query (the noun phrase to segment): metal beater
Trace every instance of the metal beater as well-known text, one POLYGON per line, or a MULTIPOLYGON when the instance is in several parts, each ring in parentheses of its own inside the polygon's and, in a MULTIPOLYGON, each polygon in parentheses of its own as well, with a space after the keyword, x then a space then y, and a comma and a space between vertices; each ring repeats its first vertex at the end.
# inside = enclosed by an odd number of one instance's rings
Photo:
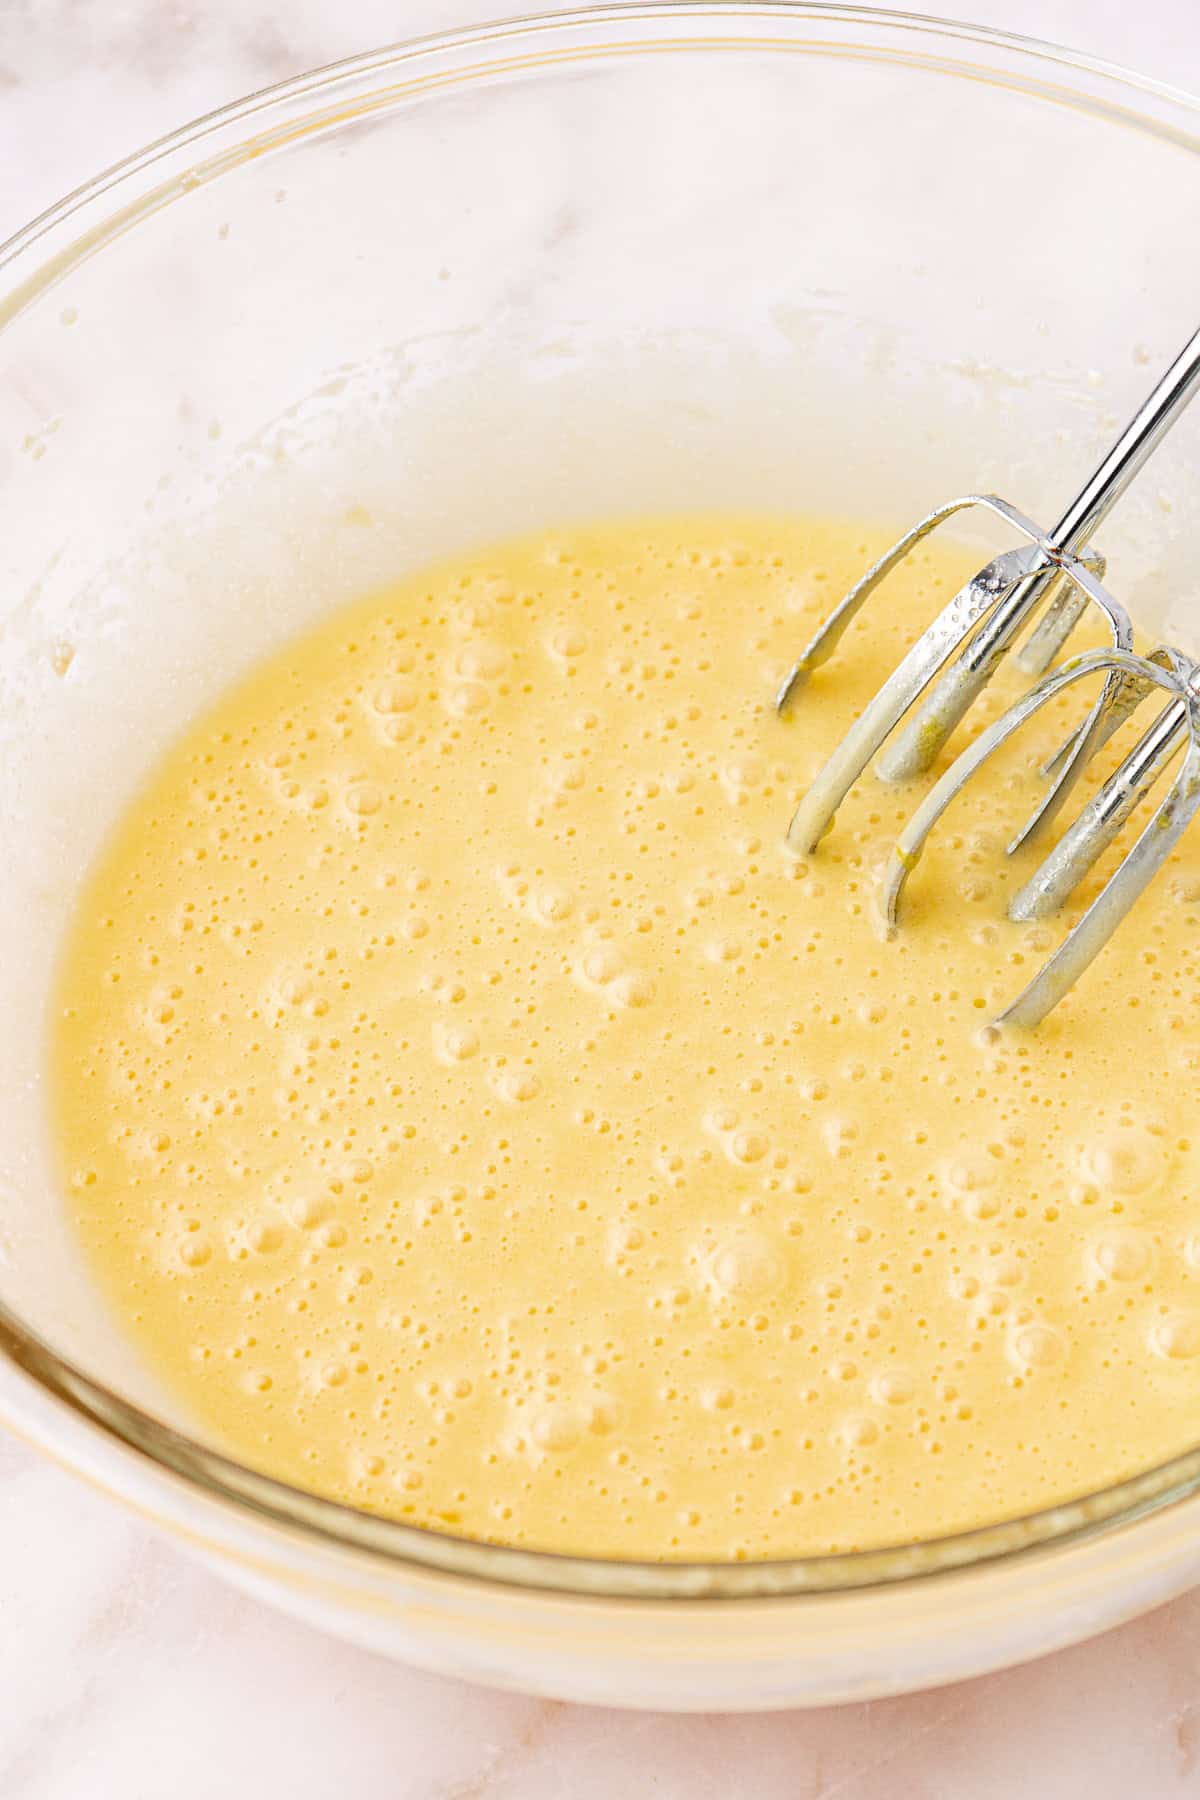
POLYGON ((815 668, 827 661, 868 598, 921 540, 962 510, 984 507, 1013 527, 1026 542, 993 558, 962 587, 914 644, 844 736, 804 796, 791 822, 787 842, 800 854, 810 853, 830 826, 841 801, 880 751, 879 773, 887 780, 904 780, 928 769, 1043 601, 1047 607, 1017 657, 1033 675, 1046 671, 1089 606, 1103 616, 1112 646, 1074 658, 1042 678, 973 742, 942 775, 904 829, 885 873, 882 901, 885 924, 894 930, 903 887, 932 828, 968 778, 1025 722, 1060 693, 1089 677, 1101 679, 1100 691, 1082 722, 1043 770, 1049 781, 1046 796, 1009 846, 1010 854, 1047 827, 1096 753, 1152 693, 1167 694, 1168 703, 1014 897, 1007 911, 1016 921, 1045 917, 1062 905, 1182 749, 1184 758, 1174 780, 1137 840, 1061 945, 995 1023, 1031 1027, 1045 1017, 1093 959, 1173 849, 1200 805, 1200 665, 1170 645, 1137 656, 1128 615, 1102 584, 1104 560, 1088 547, 1095 532, 1200 386, 1200 336, 1197 330, 1050 533, 998 496, 971 493, 929 513, 866 572, 805 648, 778 691, 776 709, 784 714, 815 668))

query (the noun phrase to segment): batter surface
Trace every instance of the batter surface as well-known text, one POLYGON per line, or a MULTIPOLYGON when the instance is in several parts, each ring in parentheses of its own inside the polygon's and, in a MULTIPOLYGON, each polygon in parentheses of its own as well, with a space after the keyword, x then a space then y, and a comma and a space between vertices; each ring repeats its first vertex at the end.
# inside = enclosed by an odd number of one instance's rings
POLYGON ((256 1467, 358 1506, 485 1539, 616 1556, 739 1558, 858 1547, 964 1528, 1104 1484, 1200 1439, 1200 1151, 1177 1104, 1200 1069, 1197 848, 1173 863, 1073 997, 1035 1035, 987 1046, 979 1025, 1026 980, 1056 933, 1005 923, 1004 837, 1038 792, 1030 767, 1057 739, 1051 719, 956 806, 912 881, 908 930, 884 946, 871 925, 873 881, 914 795, 867 779, 814 859, 796 863, 782 845, 796 797, 847 722, 977 557, 928 551, 900 574, 786 723, 771 708, 772 689, 820 617, 883 545, 878 535, 833 523, 710 517, 557 532, 433 569, 335 617, 264 666, 194 727, 157 769, 86 884, 63 962, 51 1056, 55 1128, 79 1235, 116 1314, 207 1437, 256 1467))

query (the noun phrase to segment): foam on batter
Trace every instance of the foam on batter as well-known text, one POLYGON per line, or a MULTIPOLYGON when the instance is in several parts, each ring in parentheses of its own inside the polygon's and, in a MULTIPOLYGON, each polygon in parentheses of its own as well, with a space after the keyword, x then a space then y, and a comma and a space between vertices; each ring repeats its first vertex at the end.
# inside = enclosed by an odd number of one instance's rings
POLYGON ((872 888, 913 793, 865 780, 817 856, 798 863, 782 843, 797 796, 853 713, 972 564, 961 552, 917 555, 785 723, 771 709, 772 689, 822 614, 883 545, 878 534, 834 523, 713 517, 556 532, 438 567, 339 614, 263 667, 183 736, 120 825, 85 889, 62 967, 51 1061, 57 1132, 75 1220, 97 1277, 129 1332, 209 1436, 259 1469, 375 1511, 496 1541, 618 1556, 744 1558, 857 1547, 969 1526, 1107 1483, 1200 1437, 1200 1154, 1175 1103, 1200 1068, 1200 860, 1187 846, 1078 990, 1036 1035, 988 1045, 978 1028, 1028 977, 1054 933, 1004 922, 1005 896, 1029 870, 1006 868, 1002 843, 1038 792, 1032 764, 1056 740, 1054 718, 963 797, 912 880, 909 928, 885 946, 872 927, 872 888))

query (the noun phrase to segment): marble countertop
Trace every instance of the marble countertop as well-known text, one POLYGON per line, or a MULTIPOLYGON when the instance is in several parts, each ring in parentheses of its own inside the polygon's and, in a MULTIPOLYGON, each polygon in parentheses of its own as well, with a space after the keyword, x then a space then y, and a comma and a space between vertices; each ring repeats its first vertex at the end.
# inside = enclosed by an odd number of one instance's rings
MULTIPOLYGON (((261 1792, 311 1800, 351 1791, 357 1800, 599 1800, 624 1794, 683 1800, 999 1800, 1018 1794, 1036 1800, 1165 1800, 1200 1794, 1200 1592, 1099 1640, 1023 1669, 924 1695, 809 1713, 679 1718, 588 1709, 496 1694, 408 1670, 324 1639, 237 1595, 143 1526, 14 1443, 0 1439, 0 1795, 5 1800, 238 1800, 261 1792)), ((518 9, 499 0, 98 0, 0 0, 0 238, 90 174, 176 124, 242 92, 391 39, 518 9)), ((1191 0, 974 0, 968 10, 991 23, 1073 43, 1200 88, 1200 37, 1191 0)))

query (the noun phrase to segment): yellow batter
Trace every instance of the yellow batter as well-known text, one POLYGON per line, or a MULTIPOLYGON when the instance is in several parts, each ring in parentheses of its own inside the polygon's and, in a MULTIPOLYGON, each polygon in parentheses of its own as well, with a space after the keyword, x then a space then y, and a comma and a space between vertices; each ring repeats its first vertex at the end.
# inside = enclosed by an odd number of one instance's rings
POLYGON ((1055 742, 1053 719, 955 809, 912 882, 909 930, 885 946, 871 927, 872 884, 912 794, 866 780, 811 863, 794 862, 782 845, 796 797, 850 717, 976 558, 928 552, 900 575, 786 723, 772 714, 772 689, 815 623, 882 545, 878 535, 827 523, 714 517, 557 532, 432 570, 333 618, 257 672, 186 736, 157 770, 86 885, 63 963, 52 1056, 55 1124, 80 1237, 115 1310, 200 1427, 235 1455, 294 1483, 407 1520, 499 1541, 618 1556, 742 1558, 864 1546, 962 1528, 1108 1482, 1200 1438, 1200 1149, 1187 1132, 1196 1075, 1200 845, 1175 861, 1070 1001, 1036 1035, 987 1047, 978 1027, 1029 976, 1053 934, 1005 924, 1004 832, 1033 800, 1032 749, 1055 742))

